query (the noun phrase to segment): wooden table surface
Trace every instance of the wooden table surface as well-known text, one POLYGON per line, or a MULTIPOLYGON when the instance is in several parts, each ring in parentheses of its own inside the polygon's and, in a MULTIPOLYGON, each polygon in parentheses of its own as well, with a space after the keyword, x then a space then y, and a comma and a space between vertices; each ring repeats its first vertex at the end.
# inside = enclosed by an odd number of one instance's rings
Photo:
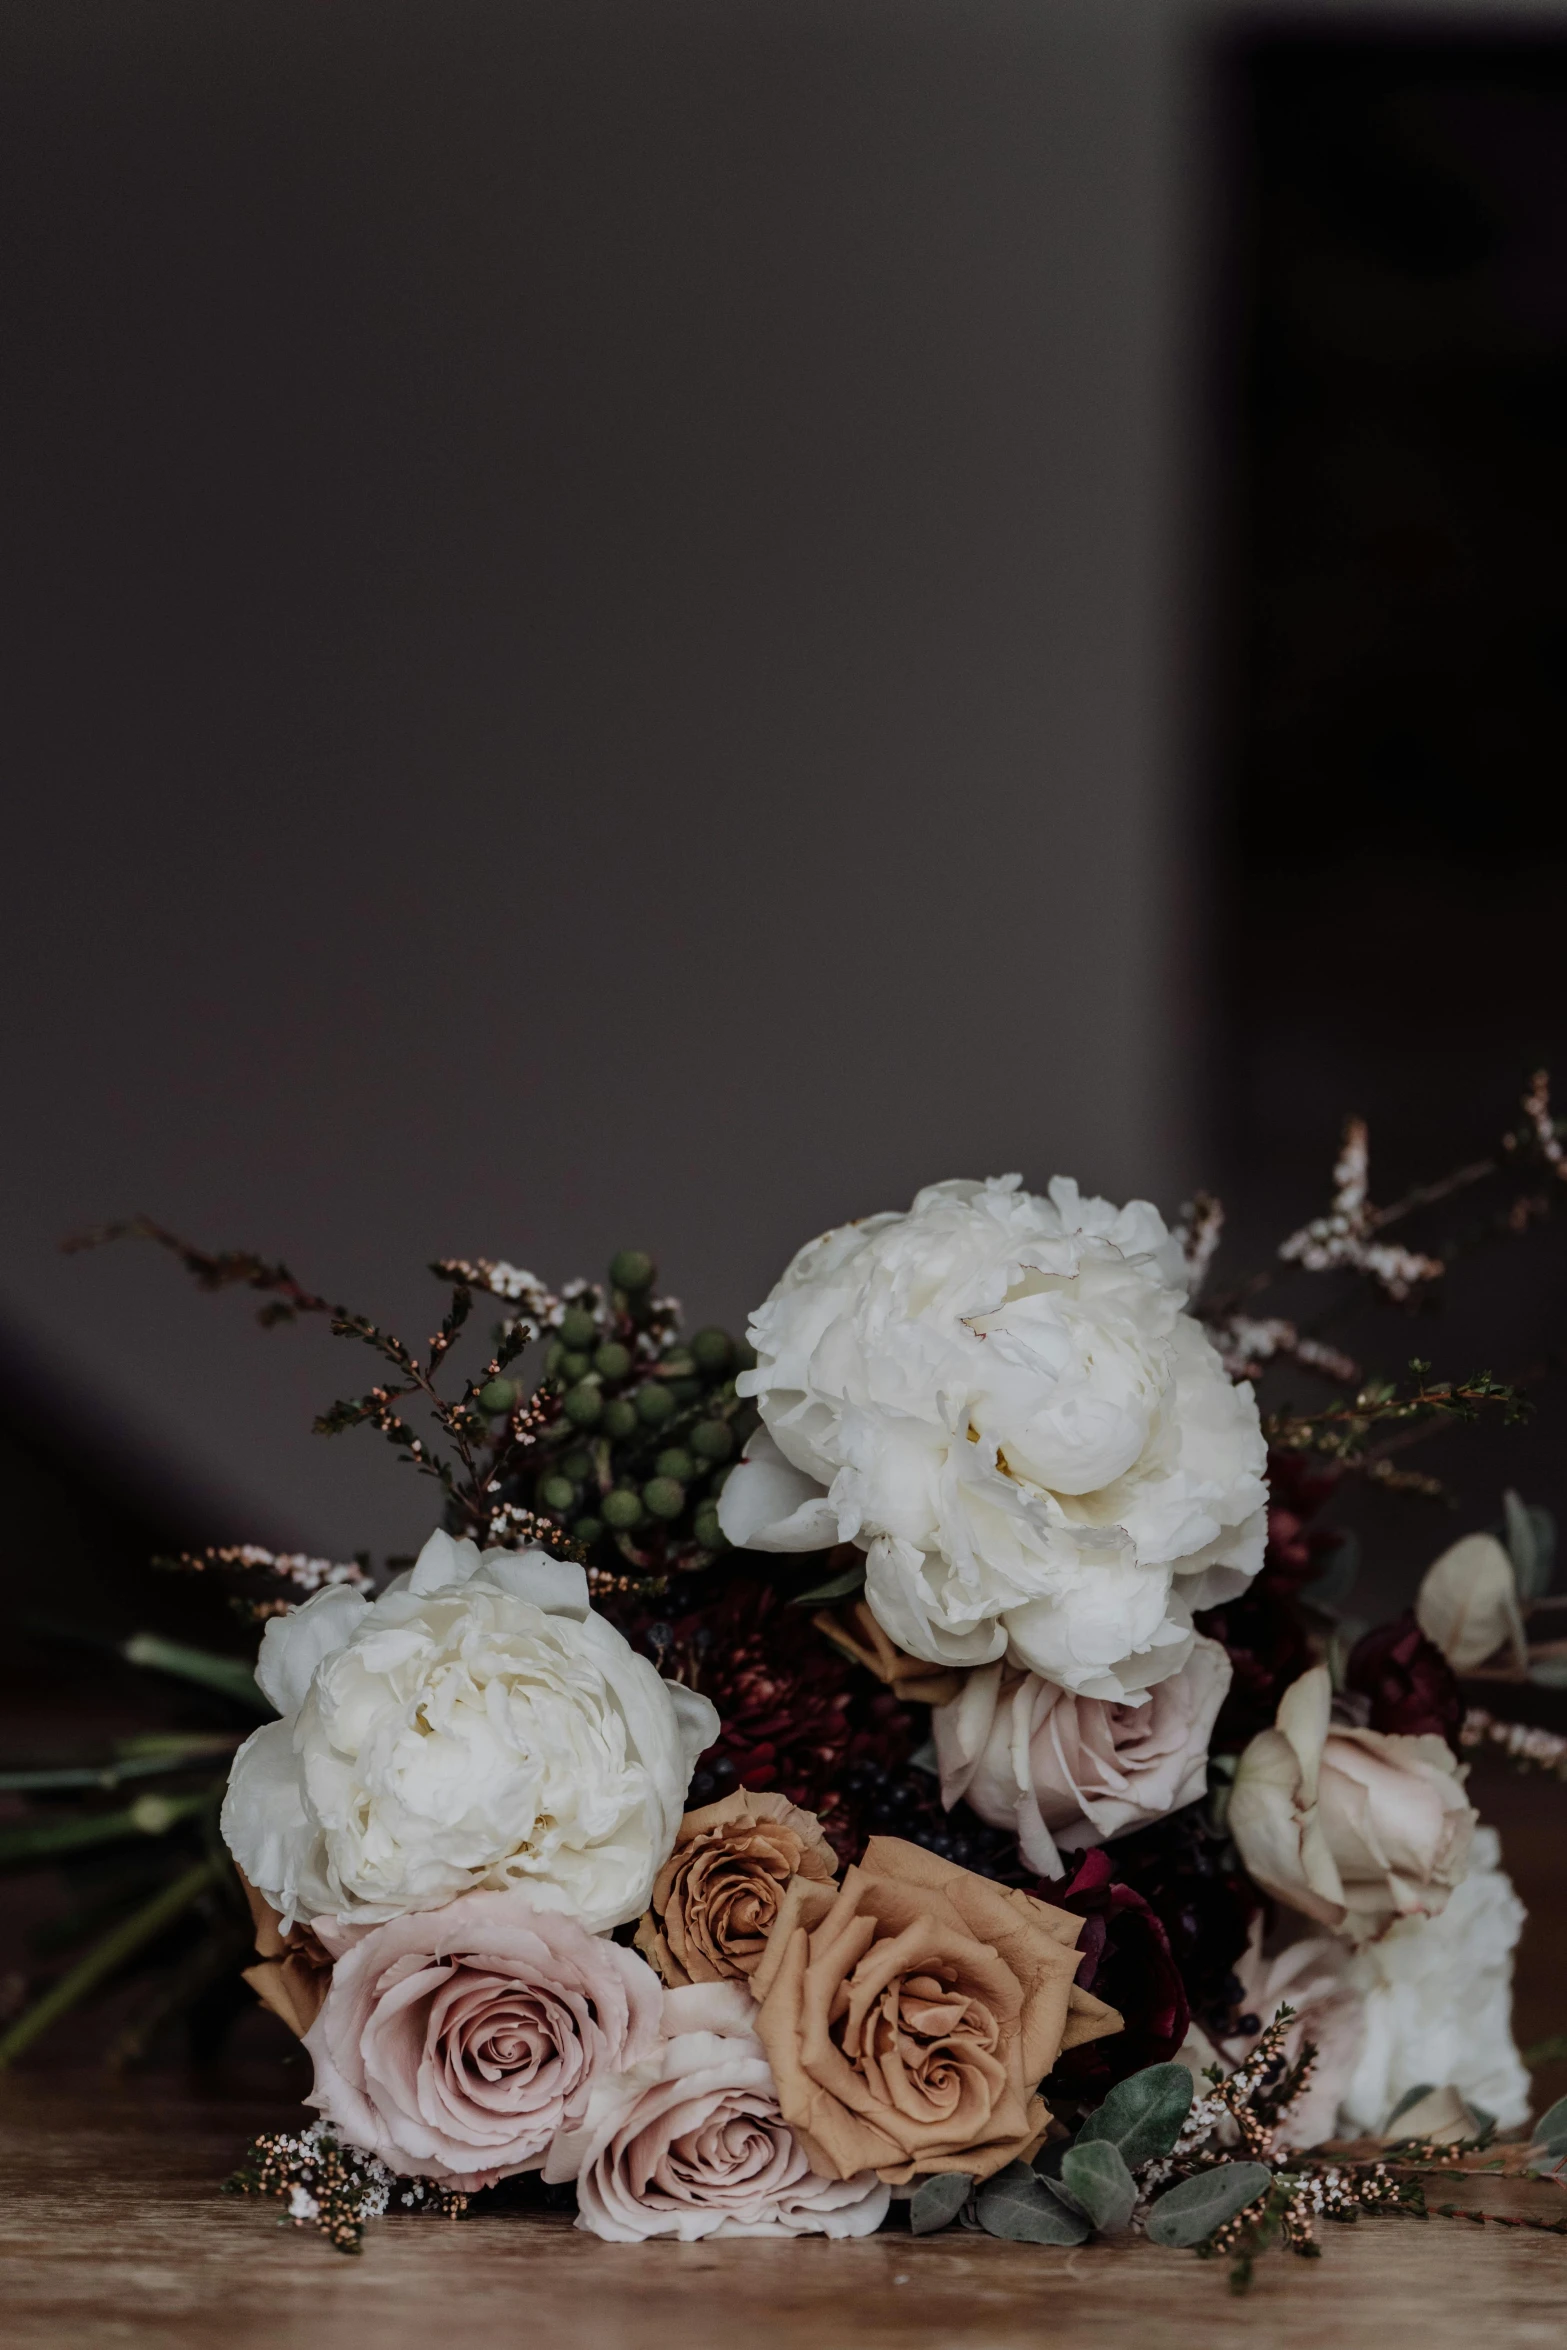
MULTIPOLYGON (((854 2242, 602 2245, 560 2218, 509 2215, 452 2222, 402 2215, 371 2226, 361 2258, 342 2257, 315 2234, 277 2227, 277 2205, 221 2197, 217 2188, 250 2134, 297 2118, 298 2110, 149 2077, 105 2088, 80 2076, 64 2090, 26 2076, 0 2086, 0 2338, 8 2350, 97 2350, 139 2344, 221 2350, 491 2350, 526 2342, 593 2350, 985 2350, 1065 2350, 1145 2339, 1161 2350, 1289 2350, 1494 2349, 1567 2344, 1567 2238, 1445 2220, 1377 2219, 1326 2229, 1320 2262, 1270 2255, 1248 2297, 1231 2297, 1223 2267, 1136 2241, 1064 2252, 956 2234, 918 2240, 892 2234, 854 2242)), ((1464 2180, 1432 2199, 1557 2217, 1562 2197, 1539 2184, 1464 2180)))

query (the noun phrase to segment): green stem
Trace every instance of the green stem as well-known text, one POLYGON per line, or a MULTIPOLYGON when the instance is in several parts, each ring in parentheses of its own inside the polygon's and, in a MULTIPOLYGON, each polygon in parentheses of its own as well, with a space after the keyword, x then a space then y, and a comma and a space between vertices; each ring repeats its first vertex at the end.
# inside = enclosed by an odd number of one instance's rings
POLYGON ((238 1660, 145 1632, 136 1634, 124 1642, 120 1653, 134 1665, 159 1670, 200 1685, 265 1713, 272 1710, 262 1695, 249 1666, 238 1660))
POLYGON ((209 1789, 169 1799, 146 1795, 128 1809, 65 1820, 31 1823, 0 1833, 0 1867, 49 1858, 61 1853, 140 1836, 158 1836, 211 1802, 214 1790, 209 1789))
POLYGON ((0 1792, 38 1792, 85 1788, 112 1789, 127 1780, 148 1776, 172 1775, 192 1767, 188 1758, 174 1752, 124 1758, 107 1764, 49 1767, 0 1771, 0 1792))
POLYGON ((205 1858, 160 1890, 156 1896, 113 1929, 0 2037, 0 2071, 132 1956, 163 1932, 216 1879, 215 1863, 205 1858))

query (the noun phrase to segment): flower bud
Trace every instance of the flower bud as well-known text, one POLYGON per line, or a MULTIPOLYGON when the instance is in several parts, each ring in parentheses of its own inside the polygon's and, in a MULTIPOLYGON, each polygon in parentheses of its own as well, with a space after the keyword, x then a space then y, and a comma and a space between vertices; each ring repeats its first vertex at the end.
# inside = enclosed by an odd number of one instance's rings
POLYGON ((593 1381, 584 1379, 571 1387, 564 1400, 564 1415, 573 1426, 590 1427, 600 1419, 603 1409, 603 1399, 600 1389, 593 1381))
POLYGON ((690 1343, 690 1351, 698 1367, 710 1376, 721 1374, 727 1370, 733 1354, 733 1343, 728 1333, 714 1325, 696 1332, 690 1343))

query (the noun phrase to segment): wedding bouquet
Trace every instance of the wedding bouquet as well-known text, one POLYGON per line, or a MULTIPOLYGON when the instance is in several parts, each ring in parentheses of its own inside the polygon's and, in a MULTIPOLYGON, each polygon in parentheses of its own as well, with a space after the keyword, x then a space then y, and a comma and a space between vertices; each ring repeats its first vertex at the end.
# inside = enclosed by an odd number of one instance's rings
MULTIPOLYGON (((110 1961, 49 1989, 0 2046, 9 2057, 137 1949, 201 1928, 226 1964, 242 1891, 251 1987, 303 2042, 314 2068, 309 2128, 258 2142, 239 2179, 350 2250, 377 2211, 534 2199, 609 2241, 963 2226, 1056 2246, 1123 2229, 1249 2261, 1269 2241, 1311 2249, 1313 2216, 1421 2206, 1421 2175, 1526 2125, 1530 2083, 1510 2032, 1511 1956, 1524 1914, 1466 1789, 1466 1756, 1481 1745, 1567 1777, 1567 1743, 1464 1704, 1462 1677, 1559 1686, 1562 1645, 1529 1637, 1550 1599, 1551 1521, 1510 1493, 1497 1530, 1468 1532, 1431 1565, 1411 1613, 1373 1627, 1350 1616, 1357 1548, 1337 1512, 1359 1485, 1440 1492, 1404 1450, 1462 1419, 1527 1408, 1516 1382, 1372 1374, 1327 1331, 1366 1295, 1406 1312, 1435 1293, 1468 1234, 1413 1249, 1388 1230, 1483 1183, 1506 1193, 1485 1228, 1517 1233, 1548 1213, 1567 1164, 1542 1077, 1496 1152, 1386 1209, 1371 1203, 1364 1126, 1347 1128, 1327 1213, 1283 1242, 1271 1273, 1215 1289, 1221 1209, 1200 1197, 1171 1230, 1153 1206, 1084 1197, 1072 1182, 952 1181, 803 1246, 738 1340, 715 1328, 686 1336, 644 1253, 558 1291, 504 1261, 442 1260, 451 1308, 423 1354, 249 1254, 209 1254, 143 1222, 206 1285, 264 1292, 264 1322, 315 1313, 378 1357, 377 1383, 323 1415, 324 1433, 369 1425, 440 1489, 439 1521, 414 1560, 329 1562, 236 1547, 179 1562, 227 1582, 261 1635, 255 1670, 144 1637, 140 1660, 247 1696, 268 1716, 233 1753, 212 1844, 120 1925, 110 1961), (1264 1310, 1270 1281, 1312 1291, 1310 1315, 1264 1310), (467 1375, 455 1363, 477 1312, 487 1333, 467 1375), (1318 1389, 1262 1408, 1261 1383, 1318 1389)), ((158 1831, 211 1816, 196 1755, 168 1751, 158 1831)), ((1567 2156, 1567 2111, 1518 2142, 1541 2169, 1567 2156)))

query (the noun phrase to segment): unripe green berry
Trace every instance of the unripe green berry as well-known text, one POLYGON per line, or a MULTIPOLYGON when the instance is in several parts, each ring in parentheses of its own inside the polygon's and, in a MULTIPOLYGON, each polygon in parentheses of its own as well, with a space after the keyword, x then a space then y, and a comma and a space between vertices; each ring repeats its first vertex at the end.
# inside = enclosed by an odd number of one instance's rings
POLYGON ((733 1367, 736 1372, 755 1368, 758 1360, 755 1349, 746 1340, 736 1341, 733 1352, 733 1367))
POLYGON ((592 1367, 591 1358, 586 1352, 564 1350, 560 1356, 557 1368, 557 1375, 566 1385, 574 1384, 584 1378, 592 1367))
POLYGON ((579 1485, 584 1483, 592 1476, 594 1467, 593 1456, 587 1449, 578 1446, 565 1453, 559 1464, 561 1472, 579 1485))
POLYGON ((660 1520, 669 1521, 679 1517, 685 1505, 685 1488, 678 1480, 664 1476, 655 1476, 642 1488, 642 1501, 651 1515, 660 1520))
POLYGON ((667 1386, 650 1382, 639 1388, 635 1398, 635 1407, 639 1418, 645 1426, 654 1427, 665 1424, 674 1414, 677 1408, 676 1399, 667 1386))
POLYGON ((570 1479, 557 1473, 545 1477, 540 1481, 539 1492, 541 1501, 547 1509, 563 1514, 570 1510, 576 1499, 576 1489, 570 1479))
POLYGON ((597 1325, 593 1314, 581 1306, 572 1305, 566 1309, 559 1325, 559 1334, 563 1344, 569 1349, 581 1351, 593 1347, 598 1335, 597 1325))
POLYGON ((615 1287, 632 1294, 647 1290, 652 1284, 656 1275, 656 1267, 652 1258, 644 1252, 636 1250, 621 1250, 613 1257, 609 1268, 611 1281, 615 1287))
POLYGON ((695 1359, 688 1348, 682 1346, 671 1349, 661 1359, 660 1370, 668 1375, 678 1377, 690 1377, 696 1369, 695 1359))
POLYGON ((641 1425, 636 1407, 627 1397, 612 1398, 606 1403, 602 1423, 605 1431, 612 1440, 622 1442, 634 1434, 641 1425))
POLYGON ((693 1530, 697 1541, 704 1549, 719 1550, 729 1546, 720 1526, 717 1507, 713 1501, 703 1501, 694 1513, 693 1530))
POLYGON ((632 1489, 616 1488, 605 1496, 601 1505, 604 1522, 615 1531, 628 1531, 637 1525, 643 1514, 641 1497, 632 1489))
POLYGON ((558 1340, 552 1340, 548 1346, 544 1358, 544 1369, 546 1377, 553 1377, 557 1375, 565 1350, 558 1340))
POLYGON ((599 1420, 603 1411, 603 1397, 597 1384, 588 1380, 581 1380, 570 1388, 564 1400, 564 1415, 573 1426, 590 1427, 599 1420))
POLYGON ((623 1379, 632 1368, 632 1357, 629 1349, 617 1341, 607 1341, 598 1346, 593 1359, 594 1366, 604 1379, 616 1381, 623 1379))
POLYGON ((733 1343, 728 1333, 717 1327, 707 1327, 695 1334, 690 1343, 690 1351, 699 1368, 711 1376, 727 1371, 733 1353, 733 1343))
POLYGON ((654 1463, 657 1476, 683 1483, 689 1482, 696 1473, 695 1464, 690 1453, 680 1446, 673 1446, 659 1452, 654 1463))
POLYGON ((678 1404, 684 1405, 696 1401, 702 1393, 702 1385, 700 1380, 694 1377, 678 1377, 667 1382, 669 1391, 678 1404))
POLYGON ((520 1393, 519 1383, 504 1377, 495 1377, 484 1383, 479 1390, 476 1400, 480 1411, 490 1415, 509 1413, 518 1401, 520 1393))
POLYGON ((692 1452, 703 1461, 718 1462, 727 1459, 735 1446, 732 1433, 726 1422, 715 1420, 700 1421, 692 1430, 689 1441, 692 1452))
POLYGON ((603 1532, 603 1525, 600 1519, 592 1517, 584 1517, 577 1520, 572 1530, 576 1540, 586 1548, 591 1548, 600 1538, 603 1532))

